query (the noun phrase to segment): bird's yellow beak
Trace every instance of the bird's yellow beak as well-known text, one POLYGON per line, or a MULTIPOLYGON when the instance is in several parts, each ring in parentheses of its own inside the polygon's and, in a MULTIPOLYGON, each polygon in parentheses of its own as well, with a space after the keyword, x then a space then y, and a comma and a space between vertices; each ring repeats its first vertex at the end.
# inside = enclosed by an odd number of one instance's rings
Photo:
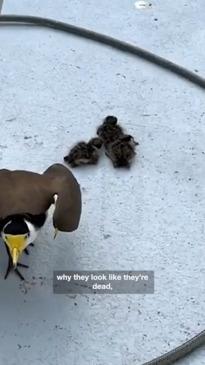
POLYGON ((14 267, 16 267, 19 259, 23 251, 26 247, 26 245, 27 235, 13 235, 7 234, 5 240, 10 252, 12 259, 14 267))

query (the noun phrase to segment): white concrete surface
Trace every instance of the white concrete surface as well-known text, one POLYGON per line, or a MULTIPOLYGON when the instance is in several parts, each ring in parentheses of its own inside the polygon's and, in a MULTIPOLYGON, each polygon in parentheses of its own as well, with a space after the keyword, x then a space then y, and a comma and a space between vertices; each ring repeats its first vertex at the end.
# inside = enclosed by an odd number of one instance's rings
MULTIPOLYGON (((61 233, 53 243, 51 225, 47 224, 30 256, 23 261, 29 262, 30 268, 25 274, 29 281, 22 285, 13 274, 4 282, 3 275, 6 264, 6 256, 0 255, 0 339, 0 361, 5 365, 26 364, 73 365, 138 365, 178 345, 204 329, 204 257, 205 155, 204 94, 201 90, 153 66, 105 47, 49 30, 30 27, 16 27, 10 28, 3 26, 0 30, 0 96, 1 140, 0 149, 1 167, 18 168, 41 171, 54 162, 61 162, 67 148, 80 139, 91 137, 104 116, 111 113, 117 115, 127 129, 140 142, 138 160, 129 173, 113 170, 108 160, 103 157, 98 167, 74 171, 83 189, 83 214, 79 231, 69 235, 61 233), (155 270, 156 286, 154 295, 66 296, 56 296, 52 294, 52 274, 54 269, 110 269, 155 270)), ((5 0, 2 12, 7 13, 42 15, 67 21, 112 35, 133 42, 194 70, 205 73, 204 58, 204 2, 200 0, 190 3, 184 0, 150 1, 152 5, 148 9, 137 10, 132 0, 106 0, 99 2, 93 0, 51 1, 5 0)), ((180 364, 205 365, 204 348, 184 360, 180 364)))

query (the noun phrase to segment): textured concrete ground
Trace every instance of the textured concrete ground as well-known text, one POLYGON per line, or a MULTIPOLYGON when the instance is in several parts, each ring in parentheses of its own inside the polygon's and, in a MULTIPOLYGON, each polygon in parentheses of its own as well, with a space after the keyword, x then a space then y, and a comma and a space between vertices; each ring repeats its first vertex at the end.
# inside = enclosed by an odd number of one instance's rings
MULTIPOLYGON (((51 224, 47 224, 30 256, 25 258, 31 267, 25 275, 29 281, 22 285, 15 276, 10 276, 6 282, 2 279, 6 264, 4 251, 0 257, 0 339, 0 361, 6 365, 23 364, 76 365, 138 365, 178 345, 204 329, 204 257, 205 155, 204 94, 200 89, 172 75, 132 57, 99 45, 49 30, 30 27, 16 27, 10 28, 3 26, 0 30, 0 115, 1 121, 0 166, 8 168, 24 168, 40 172, 55 161, 60 162, 69 147, 80 138, 90 138, 103 117, 111 113, 117 115, 129 132, 133 134, 140 143, 137 162, 129 172, 113 170, 108 160, 103 158, 98 167, 74 171, 83 189, 83 214, 79 230, 69 235, 61 233, 53 243, 51 224), (155 270, 156 286, 154 295, 58 296, 52 294, 52 274, 54 269, 95 269, 155 270)), ((32 1, 4 0, 2 12, 7 13, 42 15, 66 21, 115 36, 142 46, 200 73, 205 75, 204 55, 204 0, 199 0, 191 3, 185 0, 149 1, 153 5, 144 10, 135 8, 134 0, 90 0, 32 1)), ((181 364, 205 365, 205 348, 185 359, 181 364)))

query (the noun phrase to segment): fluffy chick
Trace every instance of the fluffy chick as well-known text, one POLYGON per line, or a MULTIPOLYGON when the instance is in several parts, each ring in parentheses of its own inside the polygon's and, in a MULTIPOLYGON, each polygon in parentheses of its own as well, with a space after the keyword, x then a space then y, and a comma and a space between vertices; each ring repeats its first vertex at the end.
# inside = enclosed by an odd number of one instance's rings
POLYGON ((106 148, 106 145, 114 141, 120 137, 123 133, 123 131, 122 127, 118 124, 117 125, 118 119, 114 116, 107 116, 104 120, 102 124, 97 128, 97 135, 102 139, 105 146, 106 148))
POLYGON ((115 168, 124 167, 130 168, 130 164, 136 153, 135 150, 135 146, 139 144, 139 143, 135 141, 133 137, 130 135, 121 135, 120 137, 113 142, 110 143, 105 146, 106 151, 106 155, 110 158, 115 168))
POLYGON ((99 157, 99 150, 104 142, 98 137, 96 137, 91 139, 88 143, 84 142, 80 142, 75 145, 70 151, 67 156, 64 157, 64 161, 73 167, 76 167, 82 165, 86 165, 97 164, 99 157))

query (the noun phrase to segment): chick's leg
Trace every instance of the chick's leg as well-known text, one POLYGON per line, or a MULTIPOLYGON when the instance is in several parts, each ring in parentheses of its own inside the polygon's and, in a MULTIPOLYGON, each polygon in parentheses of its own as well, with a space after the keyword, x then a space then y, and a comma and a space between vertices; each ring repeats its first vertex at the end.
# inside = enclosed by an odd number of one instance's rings
MULTIPOLYGON (((29 250, 27 246, 24 250, 25 254, 28 255, 29 255, 29 250)), ((34 245, 34 243, 31 243, 28 245, 33 247, 34 245)))

